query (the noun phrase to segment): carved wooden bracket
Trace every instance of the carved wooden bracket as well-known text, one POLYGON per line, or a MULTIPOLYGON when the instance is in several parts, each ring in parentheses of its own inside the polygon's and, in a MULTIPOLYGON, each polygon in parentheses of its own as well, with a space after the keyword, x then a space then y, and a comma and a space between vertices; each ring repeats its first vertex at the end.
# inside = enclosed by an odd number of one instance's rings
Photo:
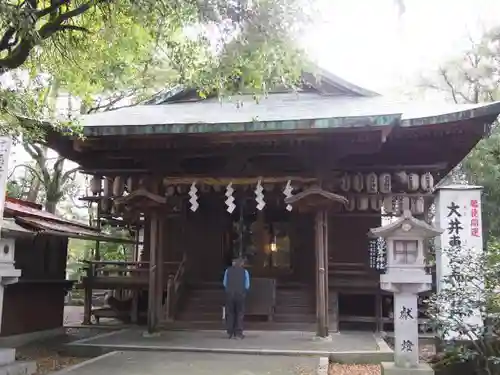
POLYGON ((301 211, 313 211, 333 209, 339 209, 342 205, 346 205, 348 203, 348 199, 340 195, 329 192, 322 189, 319 187, 315 186, 307 189, 291 197, 285 199, 285 203, 297 208, 301 211))

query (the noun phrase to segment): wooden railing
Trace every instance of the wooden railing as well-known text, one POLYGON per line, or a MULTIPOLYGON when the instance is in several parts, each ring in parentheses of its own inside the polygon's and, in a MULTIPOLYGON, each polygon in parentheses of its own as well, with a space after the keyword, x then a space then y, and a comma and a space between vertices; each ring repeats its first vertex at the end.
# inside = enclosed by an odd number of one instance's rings
MULTIPOLYGON (((85 289, 84 312, 84 324, 90 324, 90 318, 92 314, 97 318, 97 310, 92 311, 92 291, 101 289, 104 290, 114 290, 118 292, 120 300, 125 299, 132 301, 129 307, 127 303, 127 311, 114 312, 119 315, 125 315, 131 317, 132 322, 136 322, 139 313, 138 308, 139 291, 149 289, 149 280, 150 264, 146 261, 84 261, 84 268, 87 276, 83 278, 81 286, 85 289)), ((162 286, 167 289, 165 304, 162 308, 167 309, 167 317, 173 316, 175 306, 183 280, 186 262, 185 258, 180 262, 163 262, 164 271, 163 275, 169 275, 168 280, 162 286), (173 282, 174 288, 169 285, 173 282), (167 307, 168 304, 173 307, 167 307)), ((105 311, 102 309, 106 317, 113 312, 105 311)), ((161 299, 158 303, 162 303, 161 299)))
POLYGON ((176 275, 170 274, 167 283, 167 292, 165 304, 165 319, 168 321, 174 321, 175 316, 180 295, 181 288, 183 287, 186 268, 187 258, 185 254, 184 254, 183 258, 175 274, 176 275))
MULTIPOLYGON (((146 275, 149 271, 149 262, 145 261, 82 261, 85 265, 84 267, 87 271, 87 277, 114 277, 138 275, 146 275)), ((179 266, 180 262, 163 262, 164 267, 168 273, 179 266)))

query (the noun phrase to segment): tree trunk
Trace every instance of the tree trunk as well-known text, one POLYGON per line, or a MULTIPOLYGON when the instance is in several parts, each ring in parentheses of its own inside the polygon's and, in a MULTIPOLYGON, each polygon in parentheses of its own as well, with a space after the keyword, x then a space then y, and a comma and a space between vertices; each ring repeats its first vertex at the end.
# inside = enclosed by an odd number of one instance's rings
POLYGON ((28 201, 36 203, 37 201, 38 195, 40 191, 41 185, 41 181, 35 176, 33 176, 33 179, 30 185, 28 193, 26 198, 28 201))
POLYGON ((52 201, 47 199, 46 203, 45 204, 45 210, 50 213, 54 213, 54 215, 56 211, 56 207, 58 202, 56 201, 52 201))

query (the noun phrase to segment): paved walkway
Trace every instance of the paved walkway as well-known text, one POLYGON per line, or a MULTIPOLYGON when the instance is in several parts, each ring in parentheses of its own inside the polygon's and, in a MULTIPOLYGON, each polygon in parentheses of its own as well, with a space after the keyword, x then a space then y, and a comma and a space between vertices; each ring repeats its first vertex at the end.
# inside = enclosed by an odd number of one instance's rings
POLYGON ((109 347, 117 350, 138 348, 157 350, 177 348, 219 349, 236 350, 234 349, 260 351, 258 350, 305 351, 342 352, 347 351, 375 351, 379 349, 373 334, 364 332, 349 332, 332 335, 332 342, 315 340, 314 333, 291 331, 280 332, 276 331, 247 331, 244 340, 229 340, 224 331, 162 331, 158 337, 145 337, 144 329, 127 329, 94 337, 84 342, 85 345, 91 345, 109 347))
POLYGON ((317 366, 319 362, 318 358, 269 356, 219 354, 201 353, 138 352, 137 352, 114 352, 82 364, 75 368, 70 368, 54 374, 81 375, 93 375, 97 374, 116 375, 140 375, 144 374, 155 375, 274 375, 315 375, 317 366))

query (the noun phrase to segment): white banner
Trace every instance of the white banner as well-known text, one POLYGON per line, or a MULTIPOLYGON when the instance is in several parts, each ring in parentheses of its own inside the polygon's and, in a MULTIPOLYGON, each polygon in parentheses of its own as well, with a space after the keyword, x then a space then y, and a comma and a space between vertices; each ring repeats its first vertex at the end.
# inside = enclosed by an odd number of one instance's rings
MULTIPOLYGON (((483 243, 481 209, 481 194, 482 188, 478 186, 456 185, 452 185, 439 188, 436 201, 436 226, 444 230, 441 236, 437 238, 436 245, 436 280, 438 294, 444 287, 444 280, 450 273, 450 260, 448 255, 440 249, 449 249, 452 253, 461 252, 460 255, 471 257, 483 251, 483 243)), ((478 312, 474 316, 467 320, 468 324, 482 326, 482 318, 478 312)), ((476 284, 475 289, 480 290, 476 284)))

